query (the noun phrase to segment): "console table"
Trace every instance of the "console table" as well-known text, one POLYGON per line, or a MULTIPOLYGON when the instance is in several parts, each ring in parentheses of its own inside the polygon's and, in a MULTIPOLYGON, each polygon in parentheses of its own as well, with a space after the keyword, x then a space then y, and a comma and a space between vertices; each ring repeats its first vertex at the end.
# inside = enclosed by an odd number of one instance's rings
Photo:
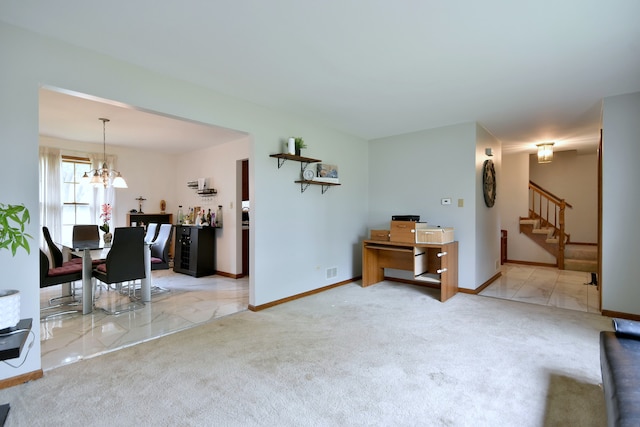
POLYGON ((384 268, 413 271, 415 284, 426 284, 430 286, 440 288, 440 301, 443 302, 455 295, 458 290, 458 241, 439 244, 413 243, 372 240, 363 240, 363 271, 362 286, 366 287, 384 280, 384 268))
MULTIPOLYGON (((20 320, 17 325, 5 334, 0 333, 0 360, 7 360, 19 357, 31 329, 32 325, 32 318, 20 320), (13 331, 20 331, 18 332, 11 332, 13 331)), ((0 407, 0 426, 3 426, 6 420, 10 408, 10 404, 2 404, 0 407)))

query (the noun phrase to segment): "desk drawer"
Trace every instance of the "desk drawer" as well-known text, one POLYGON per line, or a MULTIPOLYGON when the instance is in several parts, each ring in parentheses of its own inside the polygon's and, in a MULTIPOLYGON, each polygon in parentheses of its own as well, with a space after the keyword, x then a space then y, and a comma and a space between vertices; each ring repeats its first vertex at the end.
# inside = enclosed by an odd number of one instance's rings
POLYGON ((371 230, 370 233, 370 238, 371 240, 382 241, 389 241, 390 239, 390 231, 388 230, 371 230))
POLYGON ((425 222, 399 221, 395 221, 391 220, 390 241, 395 242, 411 243, 415 243, 416 239, 415 234, 417 229, 425 229, 429 225, 425 222))

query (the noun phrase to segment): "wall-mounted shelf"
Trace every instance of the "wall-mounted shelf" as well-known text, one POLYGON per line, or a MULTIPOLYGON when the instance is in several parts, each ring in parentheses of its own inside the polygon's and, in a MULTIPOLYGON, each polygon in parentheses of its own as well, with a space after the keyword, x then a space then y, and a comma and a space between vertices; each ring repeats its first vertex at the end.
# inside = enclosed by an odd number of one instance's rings
POLYGON ((197 190, 197 194, 202 196, 213 195, 217 194, 217 190, 213 189, 205 189, 201 190, 197 190))
MULTIPOLYGON (((32 321, 31 317, 26 319, 21 319, 15 327, 10 328, 6 328, 5 332, 0 333, 0 360, 4 360, 13 359, 19 357, 32 327, 32 321)), ((10 409, 9 403, 0 405, 0 426, 4 426, 6 420, 10 409)))
MULTIPOLYGON (((270 157, 278 159, 278 168, 279 170, 286 160, 296 161, 301 163, 301 167, 300 171, 302 176, 304 170, 309 164, 314 163, 318 163, 322 162, 322 160, 300 156, 288 154, 288 153, 271 154, 270 157)), ((320 185, 322 188, 322 195, 332 186, 342 185, 338 183, 308 180, 296 180, 295 183, 299 183, 301 187, 301 194, 311 185, 320 185)))
POLYGON ((300 156, 290 154, 286 153, 281 153, 277 154, 273 154, 269 156, 278 159, 278 169, 284 164, 286 160, 291 160, 301 162, 301 170, 304 170, 309 164, 321 162, 321 160, 300 156))
POLYGON ((310 185, 318 185, 322 186, 322 194, 323 194, 332 186, 338 186, 342 184, 338 183, 331 183, 318 181, 306 180, 298 180, 294 182, 296 183, 300 183, 301 187, 301 193, 303 193, 309 186, 310 185))
POLYGON ((187 183, 187 187, 196 190, 196 193, 201 196, 205 197, 206 196, 216 195, 217 194, 217 190, 212 188, 207 188, 200 190, 198 188, 199 186, 197 181, 190 181, 188 182, 187 183))

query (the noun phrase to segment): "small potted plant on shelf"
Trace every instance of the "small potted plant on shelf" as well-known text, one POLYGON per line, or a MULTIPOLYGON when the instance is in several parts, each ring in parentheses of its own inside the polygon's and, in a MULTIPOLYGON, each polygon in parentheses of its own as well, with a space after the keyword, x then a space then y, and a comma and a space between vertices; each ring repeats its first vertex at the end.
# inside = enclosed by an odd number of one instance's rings
MULTIPOLYGON (((30 215, 28 209, 23 205, 13 205, 0 203, 0 250, 5 249, 10 250, 13 256, 15 256, 18 248, 22 248, 28 253, 30 253, 30 247, 28 241, 32 236, 25 232, 25 225, 30 222, 30 215)), ((20 320, 20 292, 17 290, 5 289, 0 289, 0 330, 16 326, 20 320)))
POLYGON ((295 155, 300 156, 301 154, 301 149, 303 148, 307 148, 307 146, 304 142, 303 138, 299 137, 295 137, 295 155))
POLYGON ((303 148, 307 148, 307 146, 304 142, 304 139, 300 138, 301 137, 296 137, 296 156, 300 156, 300 152, 303 148))

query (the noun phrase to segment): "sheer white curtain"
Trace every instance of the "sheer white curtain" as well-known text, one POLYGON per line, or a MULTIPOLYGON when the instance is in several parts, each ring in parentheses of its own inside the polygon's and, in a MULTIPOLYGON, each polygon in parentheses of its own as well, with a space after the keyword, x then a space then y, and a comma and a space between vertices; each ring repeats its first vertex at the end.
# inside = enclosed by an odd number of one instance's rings
MULTIPOLYGON (((39 147, 39 177, 40 181, 39 188, 40 226, 47 226, 51 234, 54 241, 60 241, 62 228, 61 175, 60 169, 61 161, 60 149, 50 147, 39 147)), ((41 232, 40 235, 40 246, 44 248, 47 245, 41 232)))
MULTIPOLYGON (((61 167, 62 159, 61 150, 53 147, 39 147, 39 174, 40 182, 39 189, 40 225, 48 227, 54 241, 59 242, 63 240, 63 227, 62 220, 63 216, 62 201, 62 172, 61 167)), ((110 185, 106 188, 101 185, 87 190, 89 194, 88 200, 84 199, 89 205, 89 220, 81 221, 102 225, 103 221, 100 217, 101 205, 105 203, 110 203, 115 213, 115 191, 110 185)), ((103 154, 95 153, 75 153, 78 155, 89 158, 93 169, 101 168, 105 160, 103 154)), ((108 168, 115 168, 117 156, 107 156, 106 160, 108 168)), ((43 236, 40 232, 40 247, 47 248, 43 236)), ((113 214, 109 225, 113 229, 113 214)))

